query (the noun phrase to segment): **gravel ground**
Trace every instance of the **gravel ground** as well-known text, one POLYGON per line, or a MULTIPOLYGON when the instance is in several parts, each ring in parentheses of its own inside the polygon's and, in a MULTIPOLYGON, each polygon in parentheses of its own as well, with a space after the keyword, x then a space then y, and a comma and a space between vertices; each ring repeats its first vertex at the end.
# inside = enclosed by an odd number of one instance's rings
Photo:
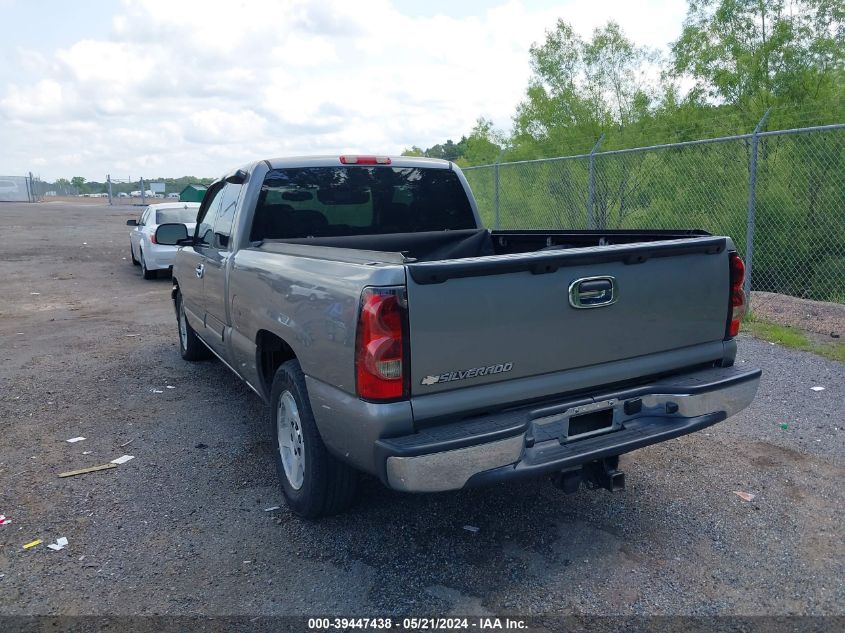
POLYGON ((131 615, 428 614, 843 614, 845 610, 845 547, 842 535, 845 463, 845 365, 743 337, 738 361, 765 370, 760 392, 749 410, 704 432, 638 451, 622 459, 628 486, 623 493, 588 492, 564 496, 548 480, 436 495, 414 496, 387 491, 375 480, 366 481, 357 504, 346 514, 311 524, 287 513, 276 482, 267 427, 268 410, 218 362, 187 364, 179 358, 167 279, 145 282, 130 262, 125 221, 138 209, 57 203, 0 205, 0 360, 0 511, 13 521, 0 527, 0 612, 4 614, 131 615), (136 458, 112 470, 62 480, 59 472, 107 462, 125 453, 136 458), (71 544, 60 552, 45 547, 63 535, 71 544), (45 543, 25 551, 22 545, 40 537, 45 543), (733 491, 754 493, 752 502, 742 501, 733 491), (73 445, 64 441, 75 436, 88 438, 73 445))
POLYGON ((750 304, 756 317, 769 322, 794 327, 818 334, 823 335, 823 340, 829 340, 845 337, 845 304, 817 301, 767 292, 753 291, 750 304))

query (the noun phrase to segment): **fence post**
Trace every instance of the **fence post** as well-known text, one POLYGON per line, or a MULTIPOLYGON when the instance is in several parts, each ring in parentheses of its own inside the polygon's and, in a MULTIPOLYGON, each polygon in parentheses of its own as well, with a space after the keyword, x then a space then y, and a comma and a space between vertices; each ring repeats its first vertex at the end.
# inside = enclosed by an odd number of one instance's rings
POLYGON ((142 205, 145 204, 145 189, 144 180, 142 176, 140 179, 142 205))
POLYGON ((750 294, 753 264, 753 246, 755 230, 757 167, 759 136, 771 110, 770 106, 764 114, 754 129, 751 141, 747 219, 746 252, 745 262, 746 272, 744 284, 744 291, 750 294))
POLYGON ((108 188, 107 191, 108 195, 109 205, 113 205, 112 183, 110 176, 108 173, 107 178, 107 184, 108 188))
POLYGON ((587 215, 587 230, 594 229, 594 209, 595 187, 595 155, 599 148, 604 138, 604 133, 602 133, 594 145, 590 153, 589 160, 589 175, 588 192, 587 215))
POLYGON ((500 163, 501 155, 498 156, 494 165, 494 210, 495 216, 494 226, 496 230, 500 230, 500 163))

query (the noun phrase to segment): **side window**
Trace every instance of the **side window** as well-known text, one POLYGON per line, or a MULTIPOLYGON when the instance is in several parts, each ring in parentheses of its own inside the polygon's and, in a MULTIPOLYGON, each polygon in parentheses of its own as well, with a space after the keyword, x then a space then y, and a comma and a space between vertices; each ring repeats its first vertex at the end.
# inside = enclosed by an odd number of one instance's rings
POLYGON ((212 197, 207 207, 204 201, 198 216, 195 237, 195 247, 200 248, 210 247, 212 242, 213 228, 215 220, 217 216, 224 189, 222 186, 211 193, 212 197))
POLYGON ((230 240, 232 231, 234 216, 239 196, 243 185, 230 183, 225 186, 222 197, 218 215, 214 225, 213 247, 222 250, 228 250, 230 247, 230 240))

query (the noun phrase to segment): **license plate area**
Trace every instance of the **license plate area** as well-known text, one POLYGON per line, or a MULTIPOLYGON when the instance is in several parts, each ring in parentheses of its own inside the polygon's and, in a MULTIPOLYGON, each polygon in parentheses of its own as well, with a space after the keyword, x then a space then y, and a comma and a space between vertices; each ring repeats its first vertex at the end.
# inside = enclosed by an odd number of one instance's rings
POLYGON ((618 399, 609 399, 601 401, 572 407, 560 413, 537 418, 532 421, 532 431, 534 439, 539 442, 557 439, 561 444, 617 430, 622 428, 622 411, 618 399))
POLYGON ((569 424, 567 436, 569 438, 605 430, 610 430, 613 425, 613 408, 609 408, 601 410, 595 411, 579 415, 572 416, 569 420, 569 424))

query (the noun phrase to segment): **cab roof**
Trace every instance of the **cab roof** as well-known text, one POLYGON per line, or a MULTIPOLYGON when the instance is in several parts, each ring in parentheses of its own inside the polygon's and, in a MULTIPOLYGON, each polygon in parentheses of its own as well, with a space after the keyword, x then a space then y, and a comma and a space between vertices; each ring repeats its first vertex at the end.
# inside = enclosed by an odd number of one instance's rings
POLYGON ((341 157, 376 157, 389 159, 389 164, 366 164, 362 166, 378 166, 408 168, 422 168, 451 169, 451 162, 446 160, 422 157, 384 155, 372 154, 356 154, 351 153, 340 155, 302 156, 273 158, 263 161, 272 169, 306 167, 328 167, 357 166, 353 163, 341 163, 341 157))

